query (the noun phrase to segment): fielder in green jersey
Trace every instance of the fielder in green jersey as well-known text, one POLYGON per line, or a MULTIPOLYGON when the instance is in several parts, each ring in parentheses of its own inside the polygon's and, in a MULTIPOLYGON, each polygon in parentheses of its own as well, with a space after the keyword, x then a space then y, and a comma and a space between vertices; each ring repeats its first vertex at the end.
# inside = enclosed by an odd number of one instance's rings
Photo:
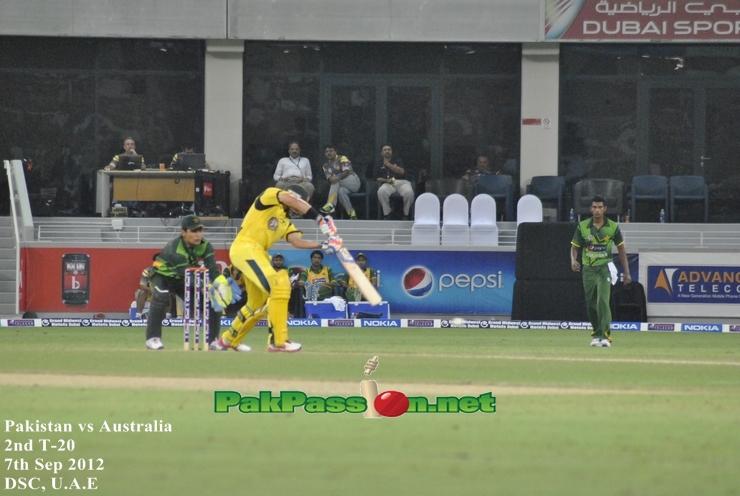
POLYGON ((627 260, 625 246, 618 223, 607 218, 605 214, 607 208, 603 197, 596 195, 592 200, 590 209, 592 217, 579 223, 571 243, 571 266, 573 271, 582 272, 588 316, 593 328, 591 346, 600 347, 609 347, 611 343, 610 333, 611 315, 610 307, 611 275, 608 265, 612 260, 612 247, 616 245, 623 270, 623 282, 628 285, 632 281, 627 260), (582 262, 578 261, 578 249, 582 249, 582 262))
MULTIPOLYGON (((154 271, 151 277, 152 295, 146 335, 146 345, 148 349, 159 350, 164 348, 162 341, 162 322, 172 294, 184 298, 184 281, 186 268, 203 266, 208 269, 211 285, 217 288, 224 284, 228 287, 232 280, 222 275, 216 262, 214 248, 203 236, 203 226, 199 217, 189 214, 181 221, 181 235, 171 240, 153 262, 154 271)), ((211 339, 218 338, 220 330, 220 318, 224 305, 218 307, 215 293, 209 286, 210 298, 209 327, 211 339)), ((231 300, 232 294, 227 297, 231 300)))

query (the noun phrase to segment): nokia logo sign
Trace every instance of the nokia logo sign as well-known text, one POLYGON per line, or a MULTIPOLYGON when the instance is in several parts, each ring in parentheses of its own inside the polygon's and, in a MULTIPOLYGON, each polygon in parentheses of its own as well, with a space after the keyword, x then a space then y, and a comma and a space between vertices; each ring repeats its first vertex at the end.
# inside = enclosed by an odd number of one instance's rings
POLYGON ((722 326, 718 324, 683 324, 682 330, 690 332, 721 332, 722 326))
POLYGON ((640 330, 640 324, 632 322, 612 322, 610 328, 613 330, 640 330))
POLYGON ((400 327, 400 320, 361 320, 362 327, 400 327))

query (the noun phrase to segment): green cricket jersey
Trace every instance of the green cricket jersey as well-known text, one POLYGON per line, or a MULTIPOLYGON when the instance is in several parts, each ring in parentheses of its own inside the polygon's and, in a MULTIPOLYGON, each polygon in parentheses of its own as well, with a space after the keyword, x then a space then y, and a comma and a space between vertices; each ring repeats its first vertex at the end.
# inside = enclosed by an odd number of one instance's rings
POLYGON ((201 244, 188 248, 183 240, 182 235, 170 241, 166 246, 153 264, 156 268, 156 272, 165 276, 177 279, 184 279, 185 269, 189 267, 198 267, 201 261, 204 266, 208 268, 211 282, 220 275, 220 270, 216 262, 214 249, 210 243, 204 238, 201 244))
POLYGON ((579 223, 571 243, 575 246, 582 249, 582 264, 585 266, 598 266, 606 264, 612 260, 612 247, 614 243, 618 247, 624 243, 618 223, 608 218, 604 219, 604 225, 598 229, 593 225, 593 219, 590 218, 579 223))

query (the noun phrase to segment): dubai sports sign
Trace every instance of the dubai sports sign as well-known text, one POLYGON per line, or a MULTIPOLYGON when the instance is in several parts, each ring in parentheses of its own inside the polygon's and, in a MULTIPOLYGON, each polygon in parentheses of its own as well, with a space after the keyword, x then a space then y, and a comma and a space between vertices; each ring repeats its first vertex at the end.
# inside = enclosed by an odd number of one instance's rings
POLYGON ((627 41, 713 41, 737 42, 740 38, 740 0, 706 1, 674 0, 545 0, 544 39, 554 41, 572 40, 627 41))

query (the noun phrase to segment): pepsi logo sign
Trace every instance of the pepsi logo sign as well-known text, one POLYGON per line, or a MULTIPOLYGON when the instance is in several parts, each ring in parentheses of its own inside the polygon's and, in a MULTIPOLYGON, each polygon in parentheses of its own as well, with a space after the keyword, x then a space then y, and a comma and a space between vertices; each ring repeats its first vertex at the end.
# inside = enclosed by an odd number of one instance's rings
POLYGON ((434 287, 434 277, 430 270, 424 267, 418 266, 409 269, 403 276, 403 287, 408 295, 419 298, 428 295, 434 287))

